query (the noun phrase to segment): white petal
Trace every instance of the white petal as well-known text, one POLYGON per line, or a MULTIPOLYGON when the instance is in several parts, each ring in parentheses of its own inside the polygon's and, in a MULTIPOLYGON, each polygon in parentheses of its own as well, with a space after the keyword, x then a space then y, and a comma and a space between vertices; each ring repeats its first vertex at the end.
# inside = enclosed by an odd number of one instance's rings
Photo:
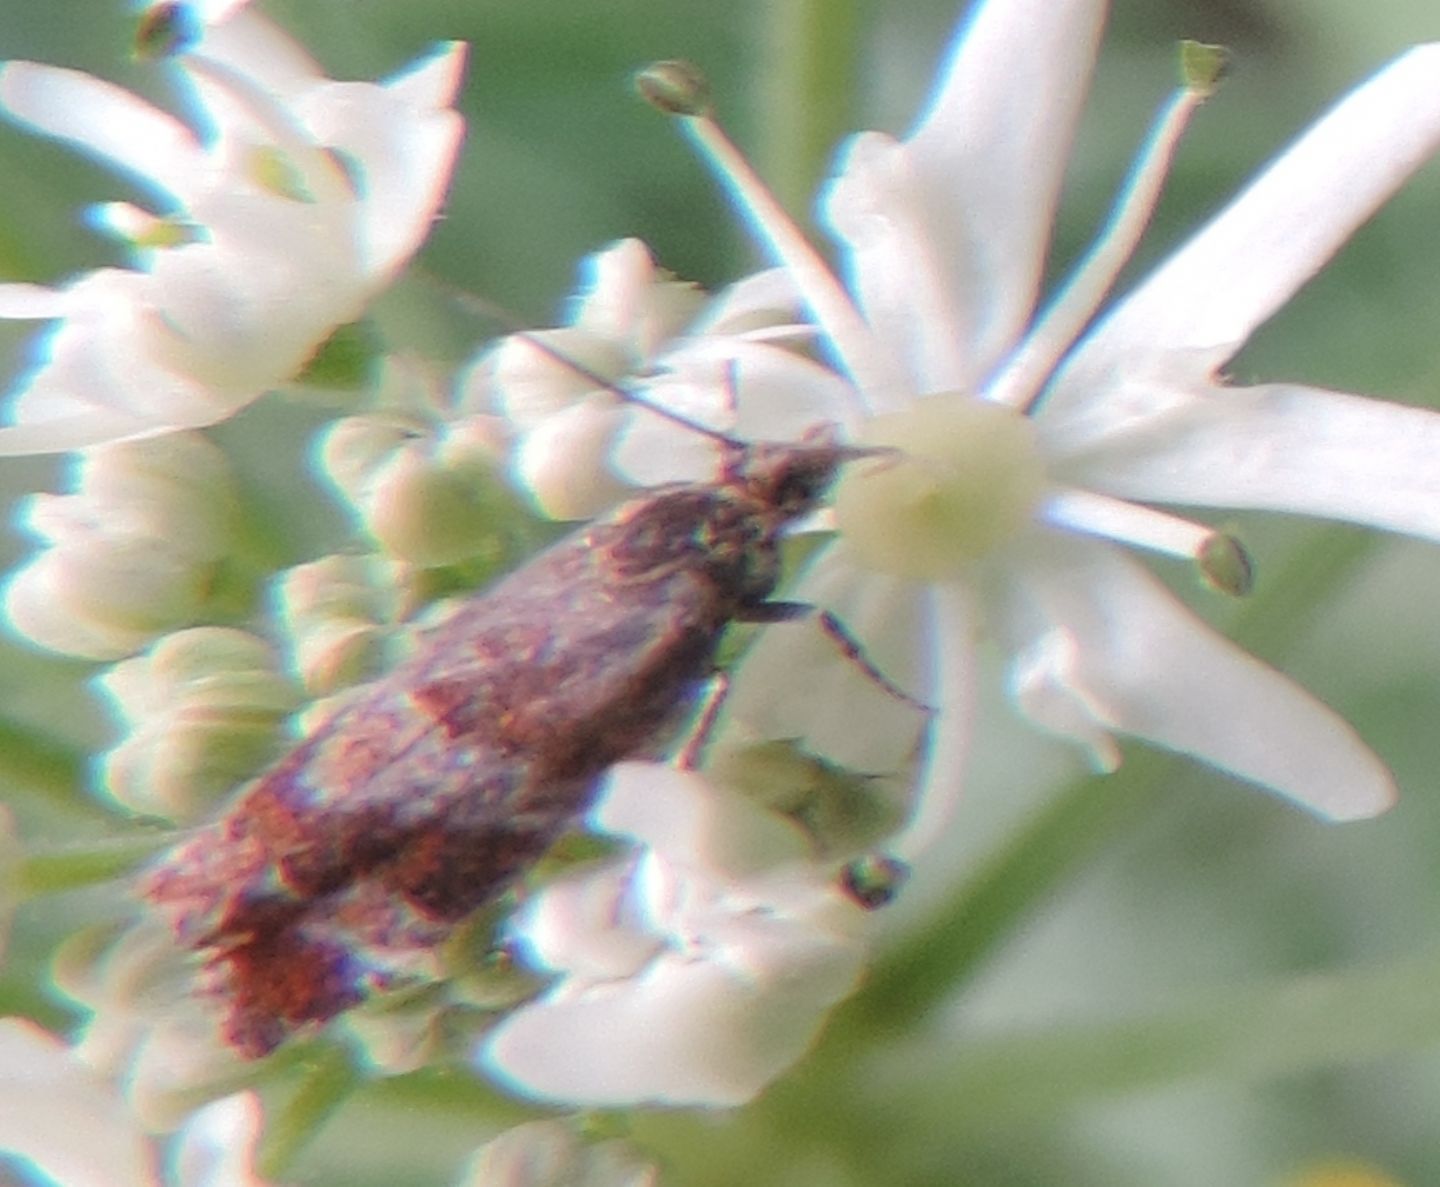
POLYGON ((229 396, 242 403, 296 375, 335 327, 357 318, 369 293, 351 269, 357 254, 349 239, 342 219, 322 234, 309 218, 296 218, 294 204, 237 194, 224 203, 233 209, 206 211, 213 218, 210 241, 177 247, 157 255, 147 295, 167 333, 150 333, 150 356, 174 372, 194 378, 221 397, 229 396))
MULTIPOLYGON (((943 327, 958 355, 951 374, 943 374, 938 353, 928 370, 937 385, 972 389, 1013 344, 1030 315, 1038 287, 1063 173, 1099 40, 1106 5, 1098 0, 996 0, 975 5, 973 17, 958 32, 949 62, 942 67, 934 96, 905 147, 906 164, 916 187, 909 199, 916 222, 908 235, 923 234, 924 243, 910 241, 905 227, 873 227, 870 249, 854 261, 854 280, 871 320, 883 319, 881 334, 898 343, 912 337, 904 278, 890 275, 904 262, 923 269, 921 278, 953 313, 943 327)), ((926 342, 926 353, 939 352, 940 344, 926 342)))
POLYGON ((1412 49, 1339 103, 1248 188, 1110 314, 1082 344, 1045 399, 1052 407, 1096 399, 1096 385, 1113 369, 1192 381, 1205 378, 1232 356, 1258 326, 1283 305, 1440 145, 1440 44, 1412 49))
POLYGON ((929 685, 938 712, 928 724, 926 756, 914 813, 901 832, 886 845, 896 857, 912 860, 933 844, 951 822, 966 787, 975 694, 975 653, 976 615, 969 589, 954 584, 930 587, 927 611, 931 674, 929 685))
POLYGON ((200 426, 222 419, 259 392, 221 393, 168 368, 155 349, 173 335, 154 313, 152 278, 144 274, 105 269, 89 274, 67 291, 73 305, 69 315, 35 341, 42 364, 21 383, 8 412, 22 427, 12 431, 0 430, 0 452, 35 452, 45 448, 73 448, 105 441, 147 435, 167 428, 200 426))
POLYGON ((1311 514, 1440 540, 1440 413, 1353 395, 1295 385, 1276 384, 1237 389, 1213 388, 1176 404, 1170 411, 1141 420, 1107 436, 1064 464, 1064 473, 1091 488, 1121 497, 1202 506, 1263 509, 1311 514))
POLYGON ((1105 775, 1119 768, 1122 756, 1104 707, 1096 703, 1079 671, 1079 645, 1074 635, 1067 627, 1058 627, 1034 637, 1012 657, 1007 682, 1009 690, 1024 715, 1049 732, 1084 747, 1094 770, 1105 775))
POLYGON ((152 1155, 137 1123, 126 1112, 115 1092, 74 1056, 68 1046, 25 1019, 0 1019, 0 1152, 19 1156, 53 1181, 69 1187, 113 1187, 117 1184, 157 1184, 152 1155))
POLYGON ((169 199, 185 199, 194 189, 203 169, 205 156, 193 133, 179 121, 119 87, 77 71, 30 62, 16 61, 0 66, 0 101, 13 118, 95 155, 113 167, 128 172, 134 180, 169 199))
POLYGON ((326 79, 318 64, 287 32, 254 8, 232 14, 220 11, 206 12, 207 25, 203 38, 196 50, 208 58, 226 65, 253 79, 282 100, 288 101, 326 79))
POLYGON ((66 290, 25 283, 0 284, 0 318, 13 319, 46 319, 62 317, 70 312, 73 302, 66 290))
POLYGON ((81 415, 50 419, 34 423, 0 428, 0 456, 24 456, 72 451, 106 443, 125 441, 169 431, 174 427, 164 420, 142 421, 135 418, 107 414, 99 410, 81 415))
POLYGON ((753 328, 798 322, 803 315, 803 303, 790 272, 782 268, 773 268, 756 273, 734 283, 715 295, 705 312, 692 327, 692 334, 739 334, 753 328))
POLYGON ((612 769, 606 788, 589 816, 597 830, 638 840, 661 852, 669 860, 708 871, 720 878, 740 879, 807 856, 805 836, 788 821, 736 795, 714 789, 702 775, 657 763, 625 762, 612 769))
POLYGON ((179 1134, 169 1178, 172 1187, 265 1187, 253 1168, 253 1161, 262 1123, 262 1111, 259 1097, 247 1091, 211 1103, 198 1111, 189 1119, 179 1134))
MULTIPOLYGON (((398 94, 374 83, 328 83, 307 93, 296 109, 319 142, 345 155, 357 164, 364 269, 374 287, 389 280, 426 238, 446 194, 464 130, 463 119, 451 109, 412 106, 404 89, 398 94)), ((429 65, 445 79, 458 79, 465 60, 465 46, 451 42, 429 65)), ((438 88, 417 88, 423 95, 438 88)))
POLYGON ((431 51, 387 78, 381 84, 393 97, 418 110, 435 110, 452 106, 459 94, 470 47, 464 42, 448 41, 437 44, 431 51))
POLYGON ((1024 594, 1053 629, 1065 632, 1074 640, 1074 682, 1098 715, 1099 724, 1195 757, 1275 791, 1333 821, 1367 818, 1387 809, 1397 796, 1391 774, 1345 721, 1279 673, 1224 639, 1193 615, 1141 567, 1110 548, 1053 541, 1022 577, 1024 594))
POLYGON ((533 965, 591 980, 607 980, 635 976, 662 950, 664 939, 646 930, 642 906, 636 900, 637 863, 628 857, 583 870, 545 885, 515 918, 507 931, 533 965))
POLYGON ((648 248, 640 239, 631 238, 620 241, 587 257, 581 264, 582 293, 572 318, 572 326, 628 346, 635 361, 650 359, 695 316, 706 300, 697 286, 672 279, 658 269, 648 248))
POLYGON ((189 0, 189 7, 207 24, 217 23, 225 20, 241 8, 248 4, 250 0, 189 0))
POLYGON ((533 1096, 600 1107, 653 1103, 727 1106, 746 1103, 807 1050, 829 1006, 850 990, 859 974, 860 948, 793 921, 751 917, 752 945, 777 947, 784 957, 767 969, 763 980, 727 959, 675 953, 661 958, 640 978, 554 991, 510 1016, 493 1031, 481 1056, 502 1080, 533 1096))
MULTIPOLYGON (((765 627, 735 673, 725 705, 725 721, 737 724, 748 738, 791 740, 813 755, 856 772, 884 776, 909 769, 926 715, 880 686, 811 618, 765 627)), ((866 660, 891 681, 918 699, 929 701, 923 588, 897 578, 861 569, 847 557, 842 539, 828 545, 787 597, 831 610, 864 650, 866 660)))

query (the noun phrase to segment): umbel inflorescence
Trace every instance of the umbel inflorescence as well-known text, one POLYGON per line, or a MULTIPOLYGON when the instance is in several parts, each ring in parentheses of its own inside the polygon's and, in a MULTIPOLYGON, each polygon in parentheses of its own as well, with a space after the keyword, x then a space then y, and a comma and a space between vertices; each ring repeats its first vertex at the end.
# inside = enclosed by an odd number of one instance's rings
MULTIPOLYGON (((723 132, 699 71, 672 61, 643 72, 640 89, 693 137, 774 265, 712 296, 665 273, 633 238, 595 253, 565 326, 511 332, 457 366, 390 343, 377 299, 398 281, 441 213, 461 142, 464 45, 448 42, 380 83, 334 81, 276 23, 241 3, 154 7, 144 34, 197 104, 184 120, 86 74, 24 61, 3 66, 0 104, 15 122, 78 147, 137 179, 152 205, 101 208, 131 259, 57 285, 0 284, 0 316, 45 321, 0 431, 0 453, 69 452, 68 493, 32 495, 20 520, 39 545, 4 589, 8 625, 44 649, 107 665, 97 678, 128 732, 95 766, 117 820, 140 815, 192 830, 155 844, 124 917, 93 951, 62 953, 56 980, 88 1013, 73 1045, 14 1018, 0 1034, 24 1074, 0 1083, 0 1104, 44 1075, 68 1086, 77 1115, 106 1118, 110 1164, 154 1177, 155 1147, 140 1127, 186 1127, 175 1148, 224 1160, 249 1182, 259 1099, 238 1096, 194 1112, 241 1080, 283 1076, 286 1058, 338 1058, 357 1080, 456 1064, 522 1098, 573 1109, 745 1105, 802 1058, 834 1005, 856 991, 907 864, 920 870, 966 815, 962 802, 989 679, 1027 725, 1113 772, 1129 737, 1194 757, 1334 821, 1372 817, 1394 801, 1394 778, 1341 717, 1197 618, 1134 553, 1181 560, 1224 596, 1249 592, 1251 560, 1235 536, 1197 517, 1223 508, 1296 512, 1440 538, 1440 417, 1428 411, 1293 383, 1232 386, 1222 371, 1249 338, 1440 145, 1440 50, 1415 48, 1342 100, 1167 260, 1117 300, 1112 292, 1157 204, 1180 134, 1219 81, 1215 52, 1187 46, 1180 88, 1159 115, 1107 226, 1051 295, 1041 294, 1055 211, 1105 13, 1098 0, 985 0, 959 33, 911 133, 854 137, 820 203, 839 263, 827 265, 723 132), (339 498, 348 526, 299 558, 265 547, 234 417, 308 407, 316 472, 293 484, 309 499, 339 498)), ((492 1181, 539 1150, 595 1182, 654 1182, 642 1156, 544 1123, 517 1128, 476 1156, 470 1182, 492 1181)), ((0 1143, 51 1169, 63 1156, 0 1122, 0 1143)))

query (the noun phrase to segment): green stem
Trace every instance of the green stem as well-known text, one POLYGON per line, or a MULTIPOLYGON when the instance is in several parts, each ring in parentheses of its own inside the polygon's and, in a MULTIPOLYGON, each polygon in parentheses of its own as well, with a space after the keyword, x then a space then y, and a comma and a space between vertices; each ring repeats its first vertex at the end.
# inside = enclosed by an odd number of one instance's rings
POLYGON ((85 760, 73 747, 37 735, 35 729, 0 719, 0 786, 5 787, 7 800, 20 787, 39 792, 50 798, 73 798, 75 789, 82 784, 85 760))
MULTIPOLYGON (((1074 1024, 1026 1033, 955 1039, 938 1058, 911 1050, 893 1075, 923 1079, 924 1093, 907 1092, 891 1121, 923 1132, 935 1125, 987 1133, 999 1125, 1052 1116, 1083 1102, 1204 1077, 1239 1079, 1272 1078, 1408 1052, 1440 1040, 1440 952, 1386 966, 1307 974, 1221 993, 1161 1014, 1112 1022, 1074 1024)), ((871 1079, 871 1098, 885 1099, 884 1085, 871 1079)))
POLYGON ((774 0, 761 7, 765 24, 758 38, 766 52, 757 82, 761 89, 756 134, 758 166, 783 206, 805 222, 818 181, 824 177, 835 145, 854 125, 855 99, 863 33, 856 0, 774 0))
POLYGON ((275 1111, 267 1122, 257 1160, 260 1175, 268 1181, 283 1176, 306 1145, 316 1137, 324 1125, 345 1103, 363 1080, 362 1074, 346 1051, 339 1046, 317 1046, 306 1070, 306 1075, 294 1095, 284 1107, 275 1111))
POLYGON ((175 839, 173 833, 148 832, 140 835, 120 836, 59 847, 46 851, 27 853, 19 860, 15 878, 15 888, 21 899, 76 889, 115 879, 128 874, 175 839))

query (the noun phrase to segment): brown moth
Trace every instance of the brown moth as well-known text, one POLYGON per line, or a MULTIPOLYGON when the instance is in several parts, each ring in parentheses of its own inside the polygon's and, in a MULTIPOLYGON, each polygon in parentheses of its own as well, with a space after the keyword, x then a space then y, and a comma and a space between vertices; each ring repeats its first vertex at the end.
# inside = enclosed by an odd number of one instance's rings
POLYGON ((412 658, 355 694, 330 718, 248 786, 220 819, 170 851, 145 875, 141 893, 169 919, 182 943, 204 957, 209 986, 226 1004, 225 1036, 246 1057, 265 1056, 298 1029, 324 1022, 397 979, 465 919, 520 877, 588 805, 607 768, 661 744, 713 672, 719 639, 731 623, 773 621, 809 612, 809 607, 769 600, 780 578, 779 542, 787 527, 816 507, 843 462, 876 452, 844 445, 823 430, 796 444, 744 444, 722 437, 723 467, 717 480, 656 488, 570 535, 477 595, 422 637, 412 658))

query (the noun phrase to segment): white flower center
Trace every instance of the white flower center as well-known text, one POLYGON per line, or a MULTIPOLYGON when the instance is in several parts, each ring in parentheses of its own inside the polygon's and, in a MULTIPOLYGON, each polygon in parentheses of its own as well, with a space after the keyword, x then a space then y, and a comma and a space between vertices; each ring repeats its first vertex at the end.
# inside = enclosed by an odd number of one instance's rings
POLYGON ((1031 421, 1010 407, 952 394, 925 398, 906 410, 873 418, 865 425, 863 443, 897 448, 899 455, 848 466, 837 485, 834 503, 837 527, 859 561, 872 568, 922 580, 944 579, 961 573, 1032 519, 1045 485, 1045 470, 1031 421))

